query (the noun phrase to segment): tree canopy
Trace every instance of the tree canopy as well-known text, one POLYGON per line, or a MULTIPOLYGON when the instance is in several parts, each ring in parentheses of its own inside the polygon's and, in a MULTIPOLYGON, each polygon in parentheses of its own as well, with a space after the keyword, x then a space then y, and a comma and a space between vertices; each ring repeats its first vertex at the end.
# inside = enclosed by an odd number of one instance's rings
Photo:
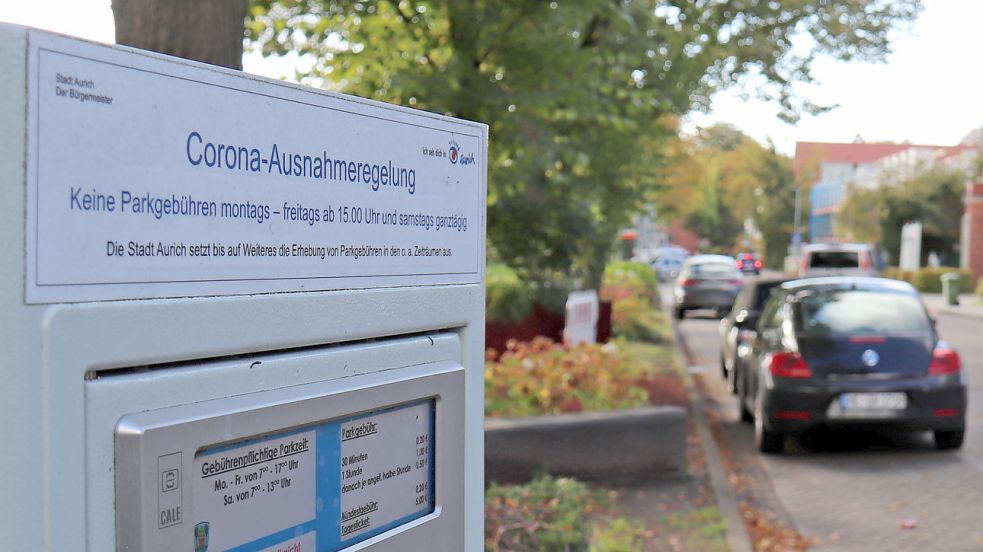
POLYGON ((727 125, 716 125, 702 130, 696 135, 675 140, 669 149, 671 155, 662 175, 668 190, 658 194, 662 212, 684 221, 690 229, 699 230, 711 248, 728 252, 748 241, 751 247, 762 250, 769 267, 781 268, 793 226, 795 185, 790 159, 779 154, 771 147, 763 146, 737 129, 727 125), (746 234, 744 221, 751 221, 761 237, 746 234))
POLYGON ((943 261, 955 264, 954 255, 960 239, 961 212, 966 176, 964 172, 933 168, 909 178, 902 179, 887 177, 877 188, 851 191, 842 205, 838 218, 839 229, 851 238, 860 241, 881 243, 893 262, 897 264, 900 254, 901 230, 904 223, 922 221, 922 264, 933 250, 942 257, 943 261))
POLYGON ((270 55, 297 52, 311 63, 296 75, 301 82, 490 124, 488 223, 491 254, 503 259, 536 284, 569 275, 589 286, 598 284, 618 232, 656 191, 667 188, 660 175, 679 116, 693 109, 707 108, 713 92, 747 79, 756 79, 760 96, 778 101, 785 119, 823 109, 794 94, 793 83, 812 80, 809 69, 815 54, 824 53, 843 59, 879 60, 887 53, 890 29, 915 17, 921 7, 917 0, 666 1, 662 0, 477 0, 469 3, 449 0, 255 0, 246 24, 248 47, 270 55))

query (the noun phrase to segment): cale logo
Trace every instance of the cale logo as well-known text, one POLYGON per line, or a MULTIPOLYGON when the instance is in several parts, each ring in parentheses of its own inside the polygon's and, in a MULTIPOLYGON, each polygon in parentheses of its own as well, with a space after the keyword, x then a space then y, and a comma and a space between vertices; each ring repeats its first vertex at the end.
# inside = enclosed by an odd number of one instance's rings
POLYGON ((194 526, 194 530, 195 552, 207 552, 209 536, 209 522, 200 522, 194 526))

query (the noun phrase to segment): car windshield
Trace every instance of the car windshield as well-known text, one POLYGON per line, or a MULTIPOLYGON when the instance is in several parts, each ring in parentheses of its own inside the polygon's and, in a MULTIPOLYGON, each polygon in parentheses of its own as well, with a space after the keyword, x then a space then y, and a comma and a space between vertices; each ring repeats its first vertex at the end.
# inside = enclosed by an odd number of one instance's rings
POLYGON ((930 321, 916 297, 903 293, 883 290, 806 290, 798 294, 795 321, 797 331, 804 333, 887 334, 923 333, 929 331, 930 321))
POLYGON ((729 277, 735 275, 735 268, 729 263, 715 263, 706 263, 694 264, 690 266, 690 275, 694 277, 729 277))
POLYGON ((810 253, 809 260, 809 265, 813 268, 857 268, 859 264, 858 252, 854 251, 815 251, 810 253))

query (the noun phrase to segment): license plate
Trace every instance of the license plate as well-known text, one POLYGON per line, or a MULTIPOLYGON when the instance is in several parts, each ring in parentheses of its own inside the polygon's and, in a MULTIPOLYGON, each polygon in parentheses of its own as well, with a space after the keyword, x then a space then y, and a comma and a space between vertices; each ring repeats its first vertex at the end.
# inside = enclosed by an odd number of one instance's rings
POLYGON ((840 395, 839 402, 843 410, 848 412, 855 411, 887 411, 901 410, 905 409, 907 405, 907 397, 905 393, 895 392, 889 392, 885 393, 847 393, 840 395))

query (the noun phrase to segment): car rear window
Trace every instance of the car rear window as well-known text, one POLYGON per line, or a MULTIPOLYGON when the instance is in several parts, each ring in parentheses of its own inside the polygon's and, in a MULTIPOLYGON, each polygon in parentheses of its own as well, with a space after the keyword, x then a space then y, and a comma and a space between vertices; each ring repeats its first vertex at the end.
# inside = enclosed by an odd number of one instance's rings
POLYGON ((855 251, 812 251, 809 256, 809 266, 812 268, 828 268, 832 269, 843 268, 857 268, 859 265, 859 254, 855 251))
POLYGON ((699 264, 694 264, 690 266, 690 275, 697 277, 711 277, 720 276, 729 277, 735 275, 736 269, 731 263, 701 263, 699 264))
POLYGON ((797 294, 795 323, 798 331, 806 333, 885 334, 902 334, 928 331, 930 327, 929 319, 918 299, 905 293, 876 290, 829 290, 825 291, 807 290, 797 294))

